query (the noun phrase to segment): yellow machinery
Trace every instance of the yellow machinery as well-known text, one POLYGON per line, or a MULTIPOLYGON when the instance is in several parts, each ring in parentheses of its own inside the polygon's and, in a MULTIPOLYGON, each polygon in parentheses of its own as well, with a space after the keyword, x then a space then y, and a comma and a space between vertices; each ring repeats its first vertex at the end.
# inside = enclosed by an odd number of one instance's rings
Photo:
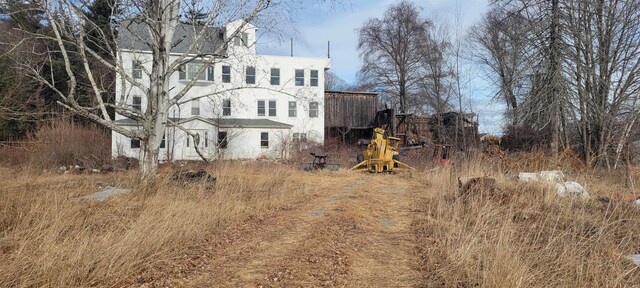
POLYGON ((381 128, 375 128, 373 138, 362 155, 359 155, 358 159, 359 163, 350 170, 364 169, 373 173, 392 172, 396 170, 404 168, 413 169, 413 168, 399 161, 398 160, 398 147, 401 139, 396 137, 384 137, 385 130, 381 128))

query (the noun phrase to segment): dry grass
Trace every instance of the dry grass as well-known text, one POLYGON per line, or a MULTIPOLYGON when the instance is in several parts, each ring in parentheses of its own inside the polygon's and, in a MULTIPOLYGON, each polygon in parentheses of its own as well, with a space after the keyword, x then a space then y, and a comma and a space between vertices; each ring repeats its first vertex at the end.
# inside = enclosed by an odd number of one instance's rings
MULTIPOLYGON (((216 192, 208 192, 200 185, 185 187, 164 178, 150 186, 142 186, 137 183, 135 174, 89 175, 61 175, 45 174, 37 176, 0 167, 0 261, 0 287, 31 287, 121 286, 134 282, 137 275, 173 262, 225 227, 252 219, 261 219, 278 210, 290 207, 313 192, 315 188, 302 181, 305 174, 293 173, 287 166, 251 166, 238 163, 227 163, 206 168, 219 178, 216 192), (134 192, 101 202, 73 199, 96 191, 97 182, 109 183, 122 187, 132 187, 134 192)), ((163 173, 168 173, 173 168, 165 168, 163 173)))
POLYGON ((424 217, 419 223, 417 234, 422 258, 423 284, 428 287, 631 287, 640 284, 640 270, 625 256, 640 253, 640 209, 626 201, 606 201, 602 196, 608 196, 616 190, 628 195, 635 192, 625 188, 620 175, 598 171, 575 172, 570 165, 528 154, 526 162, 520 157, 500 166, 478 160, 434 172, 426 176, 419 187, 427 186, 436 193, 425 199, 421 205, 424 217), (543 186, 516 183, 501 171, 502 167, 517 167, 525 171, 536 169, 561 169, 569 172, 569 177, 583 184, 593 196, 590 200, 564 199, 555 196, 553 191, 543 186), (457 197, 456 176, 490 175, 498 179, 500 191, 481 191, 477 194, 465 197, 457 197))
MULTIPOLYGON (((111 134, 93 125, 82 125, 74 123, 71 119, 65 118, 61 118, 42 123, 36 132, 22 140, 26 143, 25 144, 6 146, 0 146, 0 164, 18 166, 25 168, 32 168, 37 170, 45 168, 57 167, 63 165, 73 165, 78 164, 78 160, 84 157, 90 157, 98 162, 107 162, 111 157, 111 134)), ((85 167, 88 168, 100 168, 98 167, 85 167)))
MULTIPOLYGON (((226 233, 238 227, 259 227, 265 223, 269 228, 255 234, 273 236, 249 241, 237 252, 249 262, 265 247, 274 247, 263 251, 270 265, 286 265, 281 259, 299 259, 293 265, 302 280, 317 272, 307 256, 332 251, 338 243, 348 248, 340 249, 340 259, 353 259, 341 263, 339 277, 356 277, 357 267, 347 267, 359 259, 375 259, 382 254, 377 249, 398 240, 415 241, 420 253, 412 256, 410 248, 404 257, 388 248, 382 250, 394 253, 396 262, 382 259, 371 262, 388 271, 384 266, 420 262, 422 287, 628 287, 640 284, 640 269, 624 257, 640 252, 640 209, 626 201, 635 197, 634 191, 624 186, 623 175, 611 172, 585 170, 562 161, 550 160, 533 153, 500 163, 478 160, 461 162, 446 168, 393 175, 364 175, 360 184, 351 184, 355 197, 339 200, 331 195, 343 195, 346 184, 361 176, 349 171, 307 173, 299 171, 297 165, 284 165, 265 162, 224 162, 202 167, 218 177, 217 191, 209 192, 200 184, 184 186, 165 177, 150 185, 138 184, 135 172, 101 175, 60 175, 26 169, 0 168, 0 287, 28 287, 127 286, 181 276, 171 266, 193 263, 194 255, 225 239, 226 233), (534 171, 543 169, 561 169, 588 189, 594 197, 588 200, 560 199, 543 186, 518 184, 510 178, 518 171, 534 171), (463 197, 457 195, 457 176, 485 175, 497 178, 500 191, 484 191, 463 197), (100 202, 73 199, 97 191, 97 183, 133 188, 132 192, 100 202), (322 236, 313 241, 300 240, 302 249, 286 258, 276 252, 289 250, 299 246, 283 243, 291 235, 305 237, 319 231, 322 236), (381 192, 368 186, 382 180, 386 186, 394 187, 394 180, 416 193, 381 192), (387 232, 405 225, 416 234, 403 233, 393 236, 387 232), (398 222, 391 228, 379 223, 381 217, 390 217, 398 222), (362 234, 373 222, 385 229, 370 234, 362 234), (328 222, 310 212, 326 208, 328 222), (351 250, 359 238, 369 249, 351 250), (300 230, 298 234, 284 232, 281 227, 300 230), (419 199, 383 197, 411 197, 424 197, 419 199), (389 211, 384 210, 390 207, 402 207, 389 211)), ((165 165, 161 170, 164 176, 179 168, 165 165)), ((216 259, 214 263, 225 263, 234 259, 216 259)), ((278 271, 275 267, 260 267, 267 271, 278 271)), ((332 279, 339 283, 354 283, 343 279, 332 279)), ((636 180, 640 175, 640 170, 635 169, 636 180)), ((240 234, 236 238, 252 234, 240 234)))

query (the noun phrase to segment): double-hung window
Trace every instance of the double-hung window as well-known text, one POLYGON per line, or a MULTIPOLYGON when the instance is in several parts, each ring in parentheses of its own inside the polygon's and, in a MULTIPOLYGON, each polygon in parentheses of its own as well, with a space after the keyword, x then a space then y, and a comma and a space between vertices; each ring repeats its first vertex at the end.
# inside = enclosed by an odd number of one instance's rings
POLYGON ((310 70, 310 86, 318 86, 318 70, 310 70))
POLYGON ((231 100, 229 99, 223 99, 223 116, 230 116, 231 114, 231 100))
POLYGON ((271 85, 280 85, 280 69, 278 68, 271 68, 271 76, 270 81, 271 85))
POLYGON ((297 117, 297 105, 296 101, 289 101, 288 108, 288 116, 291 117, 297 117))
POLYGON ((254 66, 247 66, 246 69, 246 84, 255 84, 256 80, 256 71, 254 66))
POLYGON ((276 116, 276 102, 275 100, 271 100, 270 102, 269 100, 269 116, 276 116))
POLYGON ((194 116, 200 115, 200 103, 199 99, 195 99, 191 101, 192 106, 191 107, 191 115, 194 116))
POLYGON ((140 61, 136 60, 135 59, 132 63, 132 77, 135 79, 141 79, 142 77, 142 65, 140 61))
POLYGON ((312 118, 318 118, 319 111, 318 106, 318 102, 313 101, 309 103, 309 117, 312 118))
POLYGON ((132 108, 138 111, 141 111, 142 106, 141 103, 141 96, 133 96, 132 99, 132 108))
POLYGON ((207 69, 207 81, 214 81, 214 66, 209 66, 207 69))
POLYGON ((222 82, 225 83, 230 83, 231 81, 231 73, 230 66, 226 65, 223 65, 222 68, 222 82))
POLYGON ((295 69, 295 86, 304 86, 304 69, 295 69))
POLYGON ((266 114, 266 110, 265 101, 263 100, 258 100, 257 103, 257 115, 260 116, 265 116, 266 114))
POLYGON ((248 47, 248 33, 241 33, 240 36, 236 36, 236 37, 234 40, 234 44, 237 46, 243 46, 248 47))
POLYGON ((265 115, 271 116, 275 116, 277 115, 276 110, 277 110, 276 101, 274 100, 267 101, 263 100, 258 100, 257 103, 257 115, 260 116, 267 116, 265 115))
POLYGON ((261 148, 268 148, 269 146, 269 137, 268 132, 261 132, 260 139, 260 144, 261 148))

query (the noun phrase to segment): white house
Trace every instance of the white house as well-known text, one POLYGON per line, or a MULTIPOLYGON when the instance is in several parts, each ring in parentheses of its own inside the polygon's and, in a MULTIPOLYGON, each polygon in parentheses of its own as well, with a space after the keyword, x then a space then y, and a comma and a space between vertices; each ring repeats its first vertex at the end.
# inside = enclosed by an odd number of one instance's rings
MULTIPOLYGON (((216 44, 227 42, 224 55, 218 56, 213 64, 209 66, 177 106, 170 110, 169 119, 180 127, 168 123, 160 153, 160 160, 200 160, 193 146, 193 139, 182 128, 200 135, 199 149, 208 157, 215 159, 255 159, 260 157, 277 158, 286 156, 292 141, 306 140, 324 143, 324 71, 330 67, 330 59, 319 58, 260 55, 256 54, 256 27, 246 23, 236 38, 226 41, 243 23, 236 20, 219 29, 213 29, 202 49, 213 51, 216 44)), ((141 48, 139 35, 128 38, 121 35, 118 41, 123 65, 140 82, 145 83, 145 69, 151 69, 149 49, 141 48)), ((182 89, 204 64, 194 53, 180 70, 171 76, 172 94, 182 89)), ((145 106, 147 100, 139 87, 122 87, 123 81, 117 76, 116 100, 138 109, 145 106)), ((115 132, 112 136, 112 153, 114 157, 121 155, 140 158, 139 140, 131 139, 115 132)), ((190 42, 188 30, 191 26, 178 24, 174 37, 176 44, 172 50, 172 55, 175 59, 184 54, 190 42)), ((116 114, 116 124, 138 130, 136 121, 116 114)))

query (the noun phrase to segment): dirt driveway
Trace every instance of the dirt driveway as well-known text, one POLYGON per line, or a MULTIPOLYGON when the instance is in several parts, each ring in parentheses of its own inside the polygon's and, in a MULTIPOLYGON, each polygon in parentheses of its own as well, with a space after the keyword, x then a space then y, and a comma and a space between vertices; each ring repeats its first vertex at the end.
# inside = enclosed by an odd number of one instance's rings
POLYGON ((411 187, 408 175, 377 175, 354 173, 339 185, 323 190, 291 210, 282 211, 267 219, 249 223, 232 229, 223 235, 219 235, 197 253, 197 260, 190 264, 193 268, 178 275, 168 273, 156 280, 153 286, 226 287, 412 287, 417 285, 419 280, 418 264, 420 260, 416 253, 415 236, 411 226, 417 216, 415 204, 421 192, 411 187))

